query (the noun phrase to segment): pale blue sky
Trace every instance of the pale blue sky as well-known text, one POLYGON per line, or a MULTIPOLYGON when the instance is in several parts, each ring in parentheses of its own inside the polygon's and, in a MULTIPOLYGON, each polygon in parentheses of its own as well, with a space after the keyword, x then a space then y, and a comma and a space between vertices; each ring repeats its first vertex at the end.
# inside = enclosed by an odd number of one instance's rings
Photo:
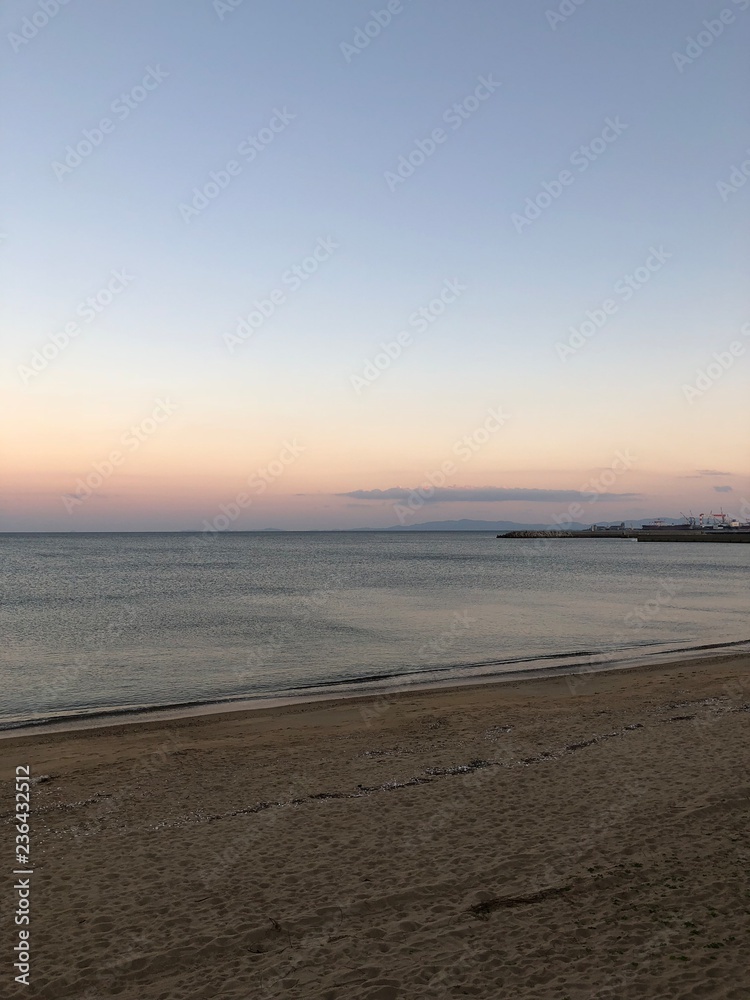
MULTIPOLYGON (((365 506, 322 512, 334 492, 416 485, 432 462, 493 403, 508 403, 521 436, 456 477, 456 485, 575 488, 591 468, 606 466, 617 446, 640 445, 643 480, 629 485, 658 510, 677 487, 652 478, 718 464, 739 476, 739 452, 715 450, 702 428, 711 423, 725 436, 741 399, 740 360, 700 407, 688 407, 680 388, 748 322, 748 190, 721 201, 716 184, 750 154, 746 99, 750 9, 699 0, 588 0, 553 31, 545 14, 559 5, 535 1, 406 0, 386 28, 349 62, 341 50, 385 3, 246 0, 221 18, 209 0, 102 2, 70 0, 24 45, 15 37, 40 4, 11 0, 3 6, 3 117, 7 138, 2 167, 2 260, 8 347, 1 378, 20 414, 32 413, 23 452, 40 455, 37 477, 22 461, 10 489, 8 527, 191 527, 231 489, 231 481, 274 455, 287 435, 305 431, 308 457, 274 487, 280 494, 319 493, 329 499, 287 513, 283 498, 237 527, 391 523, 393 513, 365 506), (160 392, 180 399, 180 415, 162 440, 159 464, 173 479, 83 512, 74 525, 60 506, 58 477, 76 480, 160 392), (467 292, 364 394, 353 393, 350 379, 448 279, 463 281, 467 292), (222 339, 240 313, 281 284, 281 275, 329 236, 341 245, 252 339, 230 355, 222 339), (653 246, 673 254, 667 263, 573 359, 562 363, 553 346, 609 295, 620 277, 643 264, 653 246), (43 372, 24 383, 17 370, 120 267, 133 274, 132 285, 43 372), (178 208, 232 158, 242 166, 226 189, 187 225, 178 208), (520 236, 510 218, 565 168, 575 180, 520 236), (439 125, 448 139, 393 192, 383 176, 439 125), (673 56, 725 8, 735 16, 709 48, 680 73, 673 56), (60 179, 52 165, 106 116, 114 123, 99 147, 60 179), (457 130, 442 115, 488 76, 502 84, 457 130), (608 118, 628 125, 584 173, 571 165, 571 154, 600 135, 608 118), (241 142, 268 125, 277 109, 295 116, 249 164, 238 152, 241 142), (140 84, 150 67, 168 75, 124 118, 111 109, 114 101, 140 84), (679 431, 695 444, 653 450, 653 436, 674 440, 679 431), (184 459, 197 430, 215 441, 200 439, 188 471, 184 459), (174 491, 197 498, 172 516, 174 491), (570 479, 548 478, 550 466, 570 479)), ((436 516, 507 516, 508 505, 441 504, 436 516)))

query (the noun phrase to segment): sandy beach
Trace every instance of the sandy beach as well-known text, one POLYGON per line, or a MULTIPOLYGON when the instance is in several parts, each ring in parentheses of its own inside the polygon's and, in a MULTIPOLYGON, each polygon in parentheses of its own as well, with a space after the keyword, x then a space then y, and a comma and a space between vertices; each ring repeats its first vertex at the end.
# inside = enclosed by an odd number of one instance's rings
MULTIPOLYGON (((13 865, 13 778, 17 764, 31 767, 31 988, 13 983, 6 960, 7 995, 80 1000, 243 1000, 269 998, 364 1000, 475 997, 497 1000, 591 1000, 595 998, 744 998, 750 988, 745 946, 750 928, 748 886, 750 657, 727 657, 596 674, 347 700, 7 739, 0 742, 7 869, 13 865)), ((5 906, 6 942, 16 934, 5 906)))

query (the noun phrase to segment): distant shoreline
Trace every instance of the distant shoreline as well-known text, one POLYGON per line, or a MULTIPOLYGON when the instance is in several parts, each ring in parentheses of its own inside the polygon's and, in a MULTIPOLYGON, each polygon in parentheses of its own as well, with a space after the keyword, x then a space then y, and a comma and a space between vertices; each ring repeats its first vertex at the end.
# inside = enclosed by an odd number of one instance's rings
MULTIPOLYGON (((248 529, 228 528, 220 530, 208 530, 201 528, 161 529, 84 530, 68 531, 40 530, 0 531, 0 536, 32 536, 45 535, 68 536, 109 535, 177 535, 200 536, 300 534, 473 534, 521 531, 562 531, 561 525, 544 522, 490 521, 466 519, 449 520, 377 527, 333 528, 285 528, 269 527, 248 529)), ((574 521, 566 524, 565 531, 590 532, 595 524, 574 521)), ((637 530, 641 524, 655 519, 648 517, 637 519, 625 519, 626 530, 637 530)), ((658 518, 668 523, 670 519, 658 518)), ((609 530, 600 528, 599 533, 609 530)), ((679 522, 674 527, 679 529, 679 522)))

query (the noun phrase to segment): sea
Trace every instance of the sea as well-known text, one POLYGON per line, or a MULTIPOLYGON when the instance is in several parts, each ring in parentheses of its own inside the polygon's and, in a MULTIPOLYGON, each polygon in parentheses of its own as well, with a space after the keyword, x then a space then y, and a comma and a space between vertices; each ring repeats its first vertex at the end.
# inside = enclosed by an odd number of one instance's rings
POLYGON ((0 729, 11 730, 47 723, 83 724, 169 709, 184 709, 377 692, 431 684, 523 677, 543 672, 580 671, 750 648, 747 584, 750 546, 721 544, 637 543, 628 540, 498 539, 490 532, 228 532, 188 533, 5 534, 0 536, 2 648, 0 672, 0 729))

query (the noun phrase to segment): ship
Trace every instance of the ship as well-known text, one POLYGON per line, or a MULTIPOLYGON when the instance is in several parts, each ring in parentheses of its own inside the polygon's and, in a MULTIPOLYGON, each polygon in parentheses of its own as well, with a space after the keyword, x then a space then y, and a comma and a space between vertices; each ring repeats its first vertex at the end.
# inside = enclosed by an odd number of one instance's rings
POLYGON ((600 525, 594 524, 584 530, 561 530, 557 529, 533 530, 517 530, 504 533, 495 537, 509 539, 548 538, 598 539, 617 538, 645 542, 741 542, 750 543, 750 522, 743 522, 726 514, 722 510, 718 513, 702 513, 697 517, 682 513, 683 522, 666 523, 661 517, 637 527, 627 527, 625 521, 618 524, 600 525))
POLYGON ((640 530, 645 531, 674 531, 691 530, 696 527, 694 518, 681 523, 674 524, 666 523, 661 519, 656 518, 653 522, 642 524, 640 530))
POLYGON ((697 518, 691 514, 687 515, 681 512, 683 523, 667 524, 662 519, 656 518, 652 522, 641 525, 641 531, 668 531, 673 532, 698 530, 699 531, 750 530, 750 523, 743 523, 727 514, 722 509, 718 512, 700 513, 697 518))

